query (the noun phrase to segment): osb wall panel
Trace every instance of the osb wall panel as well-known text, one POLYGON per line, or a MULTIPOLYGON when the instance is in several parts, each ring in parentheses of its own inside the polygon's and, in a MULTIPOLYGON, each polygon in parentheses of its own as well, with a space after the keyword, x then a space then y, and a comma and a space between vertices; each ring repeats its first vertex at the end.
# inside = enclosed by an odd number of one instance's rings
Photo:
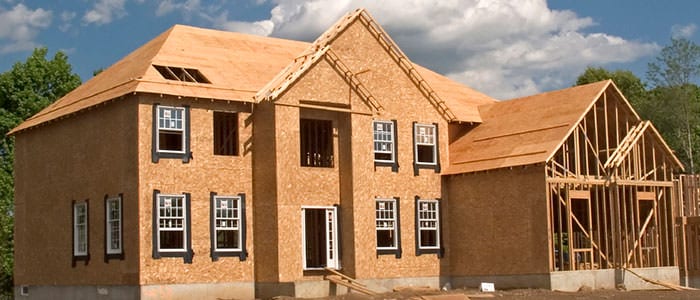
POLYGON ((253 204, 254 222, 253 234, 262 238, 254 240, 256 251, 256 260, 263 263, 255 263, 255 282, 278 282, 278 251, 279 247, 278 238, 279 229, 276 220, 278 220, 276 195, 277 185, 275 166, 276 160, 274 106, 271 102, 264 102, 255 106, 253 115, 254 121, 253 135, 255 140, 252 146, 253 160, 253 189, 256 200, 253 204))
POLYGON ((447 149, 448 135, 447 124, 404 72, 360 22, 353 22, 330 46, 355 73, 362 73, 357 76, 385 109, 373 119, 384 120, 397 120, 398 134, 397 148, 399 168, 399 172, 392 172, 390 167, 374 167, 373 160, 371 119, 353 115, 353 169, 355 230, 356 266, 355 276, 359 278, 384 278, 418 276, 435 276, 440 274, 440 261, 435 254, 415 255, 415 195, 428 200, 438 198, 442 195, 440 176, 432 170, 420 169, 418 177, 413 174, 413 122, 438 124, 440 162, 444 169, 448 161, 447 149), (376 245, 374 201, 378 197, 399 197, 401 209, 401 239, 403 254, 399 260, 392 255, 376 256, 376 245))
POLYGON ((140 262, 141 266, 140 284, 249 281, 253 281, 253 263, 255 259, 253 225, 253 204, 255 200, 252 191, 252 154, 250 150, 252 143, 252 124, 250 104, 204 100, 194 100, 190 98, 161 97, 150 95, 141 95, 138 109, 139 121, 139 184, 141 248, 140 262), (158 259, 152 259, 152 221, 153 189, 158 189, 164 194, 180 194, 186 192, 191 194, 191 229, 192 247, 195 254, 192 264, 184 264, 183 259, 166 257, 158 259), (238 257, 220 257, 218 261, 212 261, 210 257, 210 192, 215 192, 219 195, 235 195, 239 193, 246 193, 247 243, 248 259, 241 262, 238 257), (151 162, 152 124, 152 111, 154 103, 173 106, 190 105, 190 121, 192 159, 187 163, 183 163, 181 159, 171 159, 163 158, 157 163, 151 162), (221 156, 213 155, 213 111, 239 112, 239 156, 221 156))
POLYGON ((548 224, 545 176, 543 166, 530 166, 460 175, 449 176, 450 207, 449 211, 450 247, 447 252, 450 259, 449 276, 535 274, 548 272, 548 224))
POLYGON ((307 205, 329 206, 340 203, 341 208, 343 271, 358 278, 384 278, 439 275, 446 258, 439 260, 435 254, 415 256, 415 195, 428 200, 442 196, 440 175, 431 170, 421 169, 418 177, 413 174, 413 151, 412 122, 438 123, 440 160, 442 167, 447 165, 448 125, 406 75, 359 23, 352 26, 333 42, 332 47, 358 77, 385 108, 377 117, 356 113, 356 108, 367 106, 348 87, 344 81, 332 79, 324 62, 318 63, 295 83, 277 102, 275 118, 277 133, 276 139, 278 200, 280 281, 318 279, 314 276, 303 276, 301 256, 301 207, 307 205), (299 118, 305 115, 310 117, 333 120, 337 133, 335 140, 336 165, 333 169, 299 167, 299 118), (399 197, 401 202, 401 232, 403 256, 398 259, 391 255, 376 256, 375 201, 377 197, 399 197), (372 147, 372 119, 397 120, 399 172, 394 172, 388 167, 374 167, 372 147), (349 93, 353 113, 323 112, 290 106, 304 99, 327 99, 346 97, 349 93))
POLYGON ((138 283, 138 216, 137 169, 137 127, 136 100, 128 96, 91 109, 82 113, 32 129, 16 134, 15 164, 15 271, 14 280, 17 285, 125 285, 138 283), (123 230, 125 259, 104 261, 105 245, 105 218, 104 195, 115 196, 123 192, 123 230), (81 260, 72 268, 72 200, 81 201, 88 200, 89 261, 86 266, 81 260))

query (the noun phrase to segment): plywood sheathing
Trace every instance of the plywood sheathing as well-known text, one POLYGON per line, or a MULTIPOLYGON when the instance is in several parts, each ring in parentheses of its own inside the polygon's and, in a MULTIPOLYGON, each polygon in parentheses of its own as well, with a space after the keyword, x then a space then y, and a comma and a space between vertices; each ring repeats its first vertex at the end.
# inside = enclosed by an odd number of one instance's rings
POLYGON ((538 274, 548 273, 548 242, 547 207, 545 191, 546 184, 543 165, 522 168, 504 169, 448 177, 448 194, 452 195, 447 213, 449 217, 450 246, 448 252, 450 263, 448 268, 450 276, 538 274))
POLYGON ((114 102, 94 108, 91 113, 78 116, 70 122, 57 122, 38 130, 16 136, 15 161, 15 265, 14 282, 18 285, 42 286, 59 285, 85 286, 90 285, 137 285, 139 269, 139 232, 138 221, 139 195, 137 189, 138 156, 137 149, 137 105, 135 99, 128 98, 116 105, 114 102), (114 197, 123 193, 123 212, 124 260, 114 259, 104 262, 105 242, 105 217, 104 196, 114 197), (72 200, 79 201, 88 201, 88 244, 90 259, 87 265, 79 261, 71 268, 72 248, 72 200))
MULTIPOLYGON (((351 25, 358 21, 362 23, 386 52, 404 72, 432 105, 447 121, 466 122, 480 122, 481 120, 475 105, 495 102, 494 99, 448 79, 431 71, 412 63, 408 58, 366 11, 361 8, 347 14, 331 27, 309 46, 309 48, 291 63, 258 93, 255 99, 274 99, 296 80, 320 57, 328 51, 329 45, 351 25), (445 100, 440 97, 444 93, 445 100)), ((357 88, 365 101, 369 103, 377 110, 381 109, 381 102, 377 102, 358 80, 352 70, 345 67, 342 59, 333 59, 348 77, 348 81, 357 88)), ((354 72, 363 72, 367 70, 354 70, 354 72)), ((330 53, 332 59, 334 54, 330 53)))
POLYGON ((196 101, 174 97, 151 95, 138 95, 138 147, 139 185, 139 239, 140 257, 139 284, 146 285, 151 284, 249 282, 254 281, 255 243, 253 205, 257 198, 252 191, 252 138, 251 105, 244 103, 228 103, 208 100, 196 101), (186 192, 191 194, 191 236, 194 255, 192 264, 183 264, 182 257, 165 257, 158 259, 152 259, 152 239, 153 189, 160 190, 162 194, 181 194, 186 192), (238 257, 221 257, 216 261, 212 261, 210 254, 210 195, 211 191, 223 196, 234 196, 240 193, 246 193, 247 241, 246 247, 249 255, 245 261, 240 261, 238 257), (162 105, 179 106, 186 104, 190 106, 190 130, 192 158, 188 163, 183 163, 181 159, 161 159, 156 163, 151 162, 152 138, 152 111, 154 102, 162 105), (238 112, 239 148, 240 156, 227 156, 213 155, 213 111, 238 112))
POLYGON ((446 173, 451 174, 470 172, 545 162, 558 147, 600 94, 610 85, 611 81, 603 81, 595 83, 569 88, 501 102, 479 106, 480 113, 484 122, 450 145, 450 166, 446 173))
POLYGON ((176 25, 147 43, 23 123, 13 130, 11 134, 84 109, 126 94, 137 92, 181 96, 204 99, 247 101, 251 103, 256 92, 262 87, 300 53, 308 47, 309 43, 178 25, 176 25), (151 66, 152 64, 192 68, 198 69, 212 84, 204 84, 166 80, 151 66))

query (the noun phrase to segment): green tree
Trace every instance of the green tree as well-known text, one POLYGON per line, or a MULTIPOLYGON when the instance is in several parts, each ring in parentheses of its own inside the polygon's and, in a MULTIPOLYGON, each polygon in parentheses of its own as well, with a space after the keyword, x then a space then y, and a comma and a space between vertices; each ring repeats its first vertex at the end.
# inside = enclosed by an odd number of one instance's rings
POLYGON ((0 139, 0 203, 0 295, 12 294, 13 256, 13 225, 14 217, 13 161, 14 141, 12 137, 8 137, 7 133, 21 122, 72 90, 81 84, 80 77, 74 73, 66 55, 60 51, 55 54, 51 60, 47 60, 46 56, 49 51, 45 48, 38 48, 23 62, 14 63, 12 69, 0 75, 0 139))
POLYGON ((698 134, 700 130, 700 99, 698 95, 698 86, 692 82, 700 75, 700 46, 687 39, 681 38, 673 38, 670 45, 663 48, 656 60, 648 65, 647 77, 653 88, 654 107, 664 111, 664 115, 658 117, 670 119, 664 121, 668 127, 662 133, 669 143, 676 145, 680 158, 691 173, 695 172, 695 163, 698 159, 698 134))
POLYGON ((646 102, 647 92, 642 80, 631 72, 626 70, 616 70, 612 72, 600 67, 587 67, 585 71, 576 79, 576 85, 580 85, 611 79, 630 102, 638 110, 640 109, 640 105, 646 102))

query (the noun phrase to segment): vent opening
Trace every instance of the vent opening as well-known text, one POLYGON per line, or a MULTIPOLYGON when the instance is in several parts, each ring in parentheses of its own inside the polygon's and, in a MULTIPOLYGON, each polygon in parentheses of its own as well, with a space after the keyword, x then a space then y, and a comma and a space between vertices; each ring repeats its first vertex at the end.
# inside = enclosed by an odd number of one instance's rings
POLYGON ((166 79, 186 82, 205 83, 211 83, 199 70, 191 68, 176 67, 172 66, 167 66, 153 65, 158 72, 166 79))

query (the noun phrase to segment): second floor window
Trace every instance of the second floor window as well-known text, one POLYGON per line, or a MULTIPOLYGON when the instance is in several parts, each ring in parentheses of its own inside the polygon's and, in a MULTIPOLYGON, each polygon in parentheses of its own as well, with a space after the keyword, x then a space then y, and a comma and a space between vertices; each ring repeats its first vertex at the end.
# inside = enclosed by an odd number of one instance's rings
POLYGON ((157 152, 184 153, 185 151, 185 121, 184 117, 185 111, 184 107, 157 106, 157 144, 157 152))
POLYGON ((214 144, 214 155, 236 156, 239 155, 238 142, 239 141, 238 134, 238 113, 214 112, 213 116, 214 126, 213 138, 214 144))
POLYGON ((326 167, 331 168, 334 166, 333 147, 333 132, 332 121, 328 120, 306 119, 300 119, 300 152, 301 166, 316 167, 326 167))
POLYGON ((415 156, 415 160, 416 164, 431 165, 437 164, 436 137, 436 126, 432 124, 420 124, 416 123, 414 126, 415 156))
POLYGON ((393 122, 389 121, 374 121, 373 124, 374 156, 374 161, 381 163, 395 163, 395 127, 393 122))

